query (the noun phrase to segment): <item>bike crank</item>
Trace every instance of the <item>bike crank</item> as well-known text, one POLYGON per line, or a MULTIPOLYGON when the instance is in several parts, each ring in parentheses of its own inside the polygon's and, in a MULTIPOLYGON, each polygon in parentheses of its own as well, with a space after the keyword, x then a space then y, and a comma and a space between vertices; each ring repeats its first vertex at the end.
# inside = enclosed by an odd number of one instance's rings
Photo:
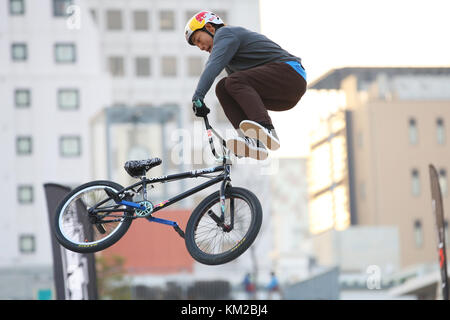
POLYGON ((136 209, 135 210, 136 215, 139 217, 145 218, 150 216, 153 211, 154 207, 152 203, 149 201, 143 201, 139 203, 140 205, 145 207, 145 209, 144 210, 136 209))

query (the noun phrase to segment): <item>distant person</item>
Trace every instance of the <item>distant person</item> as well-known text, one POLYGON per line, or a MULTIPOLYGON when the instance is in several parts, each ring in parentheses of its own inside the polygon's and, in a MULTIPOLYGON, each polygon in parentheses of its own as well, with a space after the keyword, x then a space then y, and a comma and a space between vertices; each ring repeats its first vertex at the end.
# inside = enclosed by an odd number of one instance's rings
POLYGON ((255 284, 254 284, 250 273, 247 273, 244 278, 243 283, 242 281, 244 288, 245 292, 246 292, 249 299, 253 299, 255 296, 256 287, 255 284))
POLYGON ((185 36, 188 43, 210 53, 209 58, 201 75, 196 89, 192 98, 194 111, 197 116, 204 117, 210 112, 203 100, 218 75, 225 69, 228 75, 217 83, 216 94, 227 117, 238 133, 238 137, 227 141, 227 147, 239 157, 249 157, 260 160, 265 160, 268 156, 267 148, 276 151, 281 145, 267 110, 278 111, 288 110, 296 105, 304 94, 307 86, 305 70, 302 65, 300 58, 291 54, 263 35, 238 26, 231 26, 225 25, 221 18, 212 12, 202 11, 190 18, 185 28, 185 36))
POLYGON ((273 295, 276 294, 280 294, 279 282, 274 272, 272 270, 270 281, 266 287, 266 288, 268 291, 268 300, 273 299, 273 295))

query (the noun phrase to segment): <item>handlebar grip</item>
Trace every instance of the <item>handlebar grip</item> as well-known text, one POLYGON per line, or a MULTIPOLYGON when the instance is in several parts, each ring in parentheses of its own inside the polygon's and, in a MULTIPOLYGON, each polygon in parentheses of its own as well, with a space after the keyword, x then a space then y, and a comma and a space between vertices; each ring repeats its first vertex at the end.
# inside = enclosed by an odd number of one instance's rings
POLYGON ((198 99, 194 101, 195 106, 198 108, 202 107, 203 104, 202 103, 200 99, 198 99))

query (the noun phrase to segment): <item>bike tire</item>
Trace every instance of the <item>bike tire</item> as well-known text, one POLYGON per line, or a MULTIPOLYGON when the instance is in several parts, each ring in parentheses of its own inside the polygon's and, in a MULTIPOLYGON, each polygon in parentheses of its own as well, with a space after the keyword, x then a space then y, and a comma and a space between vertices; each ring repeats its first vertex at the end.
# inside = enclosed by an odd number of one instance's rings
MULTIPOLYGON (((225 193, 225 197, 228 202, 227 207, 227 211, 231 205, 230 199, 239 200, 239 204, 244 203, 249 207, 245 211, 251 216, 250 221, 241 217, 244 213, 238 215, 235 207, 234 219, 243 219, 242 225, 248 224, 248 230, 240 232, 242 235, 226 235, 222 228, 216 224, 216 230, 214 224, 209 221, 208 212, 218 204, 220 208, 220 195, 219 191, 215 192, 204 199, 193 211, 188 221, 185 232, 185 244, 190 255, 197 261, 203 264, 210 265, 215 265, 224 264, 237 258, 249 248, 256 238, 259 232, 262 222, 262 207, 257 197, 250 191, 246 189, 237 187, 228 187, 225 193), (215 236, 210 239, 215 243, 220 241, 220 237, 226 241, 234 237, 236 238, 235 243, 231 246, 231 239, 224 247, 232 246, 222 252, 205 252, 209 245, 205 242, 211 240, 205 236, 205 240, 198 239, 200 235, 209 231, 200 231, 200 228, 206 229, 209 228, 211 233, 216 232, 215 236), (208 227, 198 226, 202 223, 203 225, 210 224, 208 227), (206 222, 202 222, 205 217, 206 222)), ((233 229, 229 233, 238 230, 238 226, 236 224, 233 229)))
MULTIPOLYGON (((72 251, 80 253, 90 253, 103 250, 113 245, 124 235, 131 225, 133 213, 123 211, 124 218, 114 226, 112 222, 101 225, 107 225, 108 229, 112 229, 111 233, 98 240, 94 240, 96 233, 95 224, 89 222, 88 214, 85 207, 86 205, 81 198, 89 192, 100 192, 105 188, 109 188, 116 192, 124 188, 121 185, 110 181, 101 180, 90 182, 82 185, 71 191, 59 204, 55 213, 54 228, 54 233, 57 240, 62 246, 72 251), (74 221, 72 231, 73 236, 70 237, 70 223, 64 222, 71 217, 74 221), (75 227, 82 225, 83 234, 77 233, 80 230, 75 227), (75 237, 78 237, 78 241, 76 241, 75 237), (92 238, 92 241, 86 238, 92 238)), ((104 200, 106 200, 112 204, 116 203, 103 191, 104 200)), ((124 200, 132 200, 126 198, 124 200)))

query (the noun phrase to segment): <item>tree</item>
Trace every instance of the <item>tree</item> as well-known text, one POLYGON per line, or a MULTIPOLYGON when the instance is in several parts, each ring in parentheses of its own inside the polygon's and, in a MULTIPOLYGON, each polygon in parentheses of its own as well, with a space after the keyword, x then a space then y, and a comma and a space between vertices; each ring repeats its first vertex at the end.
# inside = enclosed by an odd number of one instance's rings
POLYGON ((131 290, 129 285, 125 281, 124 276, 126 272, 124 266, 125 262, 125 258, 117 255, 106 256, 100 255, 96 255, 97 284, 99 299, 126 300, 131 299, 131 290))

